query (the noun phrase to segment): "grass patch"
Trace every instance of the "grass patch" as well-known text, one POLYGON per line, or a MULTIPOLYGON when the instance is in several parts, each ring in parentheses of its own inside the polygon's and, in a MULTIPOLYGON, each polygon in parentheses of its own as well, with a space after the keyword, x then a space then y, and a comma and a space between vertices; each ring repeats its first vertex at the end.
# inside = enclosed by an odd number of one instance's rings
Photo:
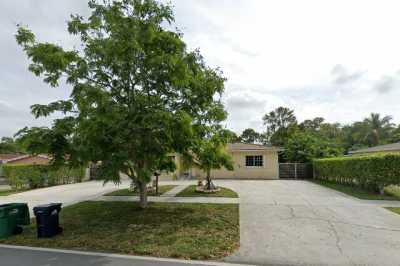
POLYGON ((237 204, 210 204, 150 203, 147 209, 143 210, 139 208, 138 204, 133 202, 83 202, 78 204, 63 208, 60 219, 61 225, 64 229, 63 234, 51 239, 36 239, 35 223, 25 228, 23 233, 0 241, 0 243, 18 245, 54 248, 62 248, 88 251, 109 252, 124 254, 141 255, 190 259, 215 259, 225 257, 239 247, 239 212, 237 204))
POLYGON ((0 196, 6 196, 17 193, 20 191, 8 190, 0 190, 0 196))
POLYGON ((360 187, 350 186, 344 185, 330 182, 321 180, 311 180, 311 182, 320 185, 339 191, 351 196, 361 199, 368 200, 400 200, 400 198, 395 197, 395 196, 384 194, 383 195, 375 192, 359 188, 360 187))
POLYGON ((400 215, 400 207, 387 207, 385 208, 391 211, 400 215))
POLYGON ((27 189, 23 190, 0 190, 0 196, 6 196, 19 193, 24 192, 29 190, 30 189, 27 189))
POLYGON ((234 198, 238 198, 238 194, 232 190, 227 188, 221 187, 220 188, 221 190, 215 193, 207 193, 197 192, 196 189, 196 185, 191 185, 176 195, 176 197, 221 197, 234 198))
MULTIPOLYGON (((131 191, 128 189, 123 189, 108 193, 103 196, 139 196, 139 192, 135 191, 131 191)), ((177 186, 175 185, 162 185, 160 186, 159 187, 159 195, 163 194, 177 186)), ((154 192, 150 192, 149 191, 148 196, 157 196, 155 192, 155 191, 154 192)))

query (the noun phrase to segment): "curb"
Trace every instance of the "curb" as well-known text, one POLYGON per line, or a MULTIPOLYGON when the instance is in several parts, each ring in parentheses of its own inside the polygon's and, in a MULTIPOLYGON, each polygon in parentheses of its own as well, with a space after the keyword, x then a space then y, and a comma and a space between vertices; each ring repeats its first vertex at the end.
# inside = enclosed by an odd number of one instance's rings
POLYGON ((0 248, 34 251, 48 252, 68 254, 73 255, 96 256, 111 258, 127 259, 132 260, 140 260, 157 262, 163 262, 178 263, 192 265, 196 264, 197 265, 203 265, 226 266, 253 266, 248 264, 239 264, 222 262, 210 261, 185 260, 165 258, 151 257, 130 255, 126 255, 111 253, 89 252, 84 251, 80 251, 61 249, 45 248, 24 246, 8 245, 0 244, 0 248))

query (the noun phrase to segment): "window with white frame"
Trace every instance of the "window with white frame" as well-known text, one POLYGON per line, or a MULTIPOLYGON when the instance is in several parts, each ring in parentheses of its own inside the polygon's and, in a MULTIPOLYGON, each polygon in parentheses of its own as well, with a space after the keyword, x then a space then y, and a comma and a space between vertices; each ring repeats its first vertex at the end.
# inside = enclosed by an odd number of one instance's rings
POLYGON ((263 167, 263 156, 261 155, 249 155, 245 157, 247 158, 246 159, 245 163, 246 167, 263 167))

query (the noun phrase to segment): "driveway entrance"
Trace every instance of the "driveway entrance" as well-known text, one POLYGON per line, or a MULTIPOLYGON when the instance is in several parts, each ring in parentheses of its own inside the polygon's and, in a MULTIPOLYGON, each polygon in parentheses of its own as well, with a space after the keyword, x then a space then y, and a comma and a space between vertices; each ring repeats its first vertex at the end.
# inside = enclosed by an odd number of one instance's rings
MULTIPOLYGON (((229 187, 237 191, 240 196, 240 212, 241 248, 226 260, 233 262, 250 263, 264 265, 400 265, 400 216, 374 204, 352 198, 341 193, 320 186, 307 181, 282 180, 260 181, 216 181, 217 184, 229 187)), ((396 201, 394 205, 400 205, 396 201)))

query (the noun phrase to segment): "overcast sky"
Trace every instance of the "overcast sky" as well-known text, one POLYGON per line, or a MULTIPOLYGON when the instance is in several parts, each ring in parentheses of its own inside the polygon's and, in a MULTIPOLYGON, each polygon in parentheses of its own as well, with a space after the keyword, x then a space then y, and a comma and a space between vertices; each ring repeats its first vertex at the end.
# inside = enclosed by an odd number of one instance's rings
MULTIPOLYGON (((313 1, 219 0, 174 0, 174 6, 177 25, 184 34, 184 38, 190 49, 199 48, 209 66, 221 67, 227 80, 224 98, 229 115, 226 126, 238 132, 249 126, 262 132, 262 115, 279 106, 286 106, 294 109, 299 120, 321 116, 332 122, 348 123, 362 119, 372 112, 393 116, 395 122, 400 123, 400 15, 400 1, 317 0, 313 1)), ((67 87, 51 88, 27 70, 28 60, 14 39, 17 23, 28 25, 41 41, 51 41, 70 48, 77 42, 66 32, 66 23, 71 13, 88 14, 86 0, 0 0, 0 137, 11 135, 24 126, 48 125, 49 120, 35 120, 30 113, 29 105, 67 98, 71 89, 67 87)))

